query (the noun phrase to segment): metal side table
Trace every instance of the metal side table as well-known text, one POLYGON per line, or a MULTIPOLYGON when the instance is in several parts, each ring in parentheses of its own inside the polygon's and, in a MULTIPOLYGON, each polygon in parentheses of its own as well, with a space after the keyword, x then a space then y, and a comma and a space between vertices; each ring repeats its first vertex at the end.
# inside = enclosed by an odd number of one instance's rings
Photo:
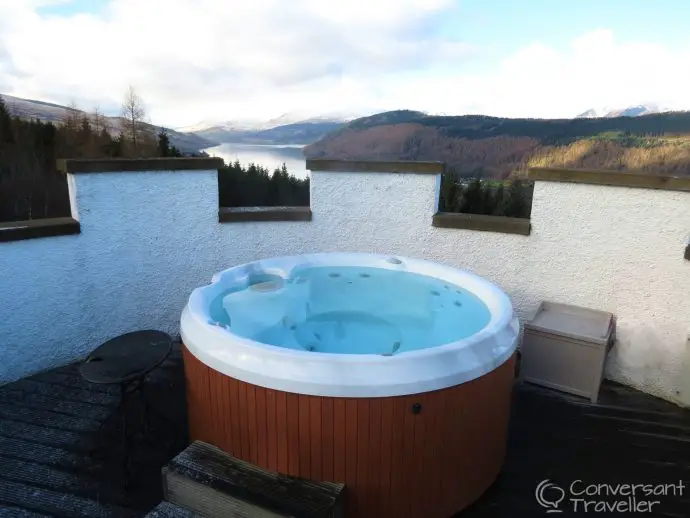
POLYGON ((133 434, 128 433, 127 407, 135 395, 139 395, 143 404, 142 422, 145 434, 148 424, 149 413, 155 413, 144 395, 145 376, 163 363, 172 350, 172 338, 167 334, 153 329, 128 333, 109 340, 94 350, 80 366, 80 374, 86 381, 97 384, 119 385, 121 396, 120 402, 114 412, 102 423, 99 429, 116 414, 122 413, 122 428, 121 439, 123 450, 124 486, 129 486, 130 442, 133 434))

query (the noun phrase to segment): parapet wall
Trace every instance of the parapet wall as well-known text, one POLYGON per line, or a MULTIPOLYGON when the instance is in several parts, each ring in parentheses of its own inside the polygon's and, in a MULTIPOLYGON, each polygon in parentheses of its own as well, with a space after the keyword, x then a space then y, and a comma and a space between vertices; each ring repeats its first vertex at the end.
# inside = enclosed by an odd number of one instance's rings
POLYGON ((270 256, 325 251, 358 251, 397 254, 434 260, 474 272, 495 283, 509 294, 522 318, 528 316, 543 299, 586 306, 615 313, 618 319, 618 341, 609 358, 606 376, 679 403, 690 404, 690 370, 688 338, 690 331, 690 254, 690 180, 661 177, 645 180, 636 175, 587 172, 577 174, 554 170, 534 170, 535 188, 531 221, 436 214, 442 164, 417 162, 404 163, 311 161, 311 208, 245 211, 218 211, 217 162, 178 158, 165 163, 146 160, 117 165, 96 161, 68 161, 62 166, 68 173, 74 221, 64 226, 66 235, 34 239, 22 229, 0 229, 0 349, 4 358, 0 368, 0 383, 78 359, 107 338, 135 329, 156 328, 177 334, 180 313, 191 290, 209 282, 215 272, 233 265, 270 256))

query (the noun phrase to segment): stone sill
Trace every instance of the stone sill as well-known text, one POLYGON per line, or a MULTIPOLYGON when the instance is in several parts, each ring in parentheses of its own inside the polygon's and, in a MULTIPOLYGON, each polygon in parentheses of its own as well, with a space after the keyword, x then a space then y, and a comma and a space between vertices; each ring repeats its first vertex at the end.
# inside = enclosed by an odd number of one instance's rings
POLYGON ((61 218, 50 218, 0 223, 0 242, 8 242, 39 238, 79 234, 80 232, 80 223, 75 219, 68 217, 61 218))
POLYGON ((312 221, 312 212, 310 207, 221 207, 219 210, 219 222, 224 223, 247 222, 267 222, 290 221, 312 221))
POLYGON ((365 173, 398 173, 421 174, 441 174, 445 171, 445 166, 443 162, 424 161, 376 161, 321 159, 308 159, 306 162, 306 169, 315 172, 342 172, 365 173))
POLYGON ((516 234, 528 236, 531 231, 531 224, 529 219, 498 216, 458 213, 440 212, 433 216, 432 226, 439 228, 446 228, 463 229, 483 231, 516 234))
POLYGON ((676 191, 690 191, 690 177, 681 177, 666 175, 655 175, 637 171, 591 170, 548 168, 530 168, 528 174, 529 180, 588 184, 637 188, 656 189, 676 191))
POLYGON ((224 166, 222 158, 187 157, 185 158, 161 158, 127 159, 59 159, 56 166, 58 171, 71 174, 80 173, 134 172, 167 171, 216 170, 224 166))

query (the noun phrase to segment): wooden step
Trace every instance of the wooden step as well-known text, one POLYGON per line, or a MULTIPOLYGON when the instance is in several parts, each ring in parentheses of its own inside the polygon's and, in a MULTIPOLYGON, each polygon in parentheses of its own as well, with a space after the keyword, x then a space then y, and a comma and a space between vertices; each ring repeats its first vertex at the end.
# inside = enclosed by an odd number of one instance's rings
POLYGON ((196 441, 177 456, 163 470, 163 483, 165 500, 209 517, 240 518, 341 518, 343 514, 343 498, 344 484, 328 482, 316 482, 287 476, 264 470, 234 457, 214 446, 196 441))
POLYGON ((167 501, 163 501, 146 515, 144 518, 206 518, 201 515, 190 510, 167 501))

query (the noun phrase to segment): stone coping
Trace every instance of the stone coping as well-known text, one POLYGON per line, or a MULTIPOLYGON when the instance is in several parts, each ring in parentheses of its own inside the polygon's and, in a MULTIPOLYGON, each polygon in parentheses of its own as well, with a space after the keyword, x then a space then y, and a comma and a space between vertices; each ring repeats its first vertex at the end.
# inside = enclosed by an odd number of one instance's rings
POLYGON ((529 168, 528 175, 529 180, 542 181, 563 182, 615 186, 638 188, 657 189, 677 191, 690 191, 690 177, 683 177, 667 175, 656 175, 635 171, 592 170, 578 169, 543 168, 529 168))
POLYGON ((311 221, 312 217, 312 212, 310 207, 305 207, 299 206, 297 207, 221 207, 219 210, 219 222, 223 223, 242 222, 267 222, 290 221, 311 221))
POLYGON ((428 161, 370 161, 348 160, 318 159, 308 159, 306 162, 306 169, 311 171, 324 172, 368 172, 430 174, 442 174, 445 170, 445 164, 442 162, 428 161))
POLYGON ((121 158, 111 159, 57 159, 57 167, 58 171, 71 174, 80 173, 134 172, 194 170, 216 170, 224 166, 222 158, 186 157, 184 158, 161 158, 125 159, 121 158))
POLYGON ((531 229, 531 224, 529 219, 488 215, 470 214, 460 213, 440 212, 433 215, 432 226, 439 228, 448 228, 484 231, 525 235, 530 235, 531 229))
POLYGON ((50 218, 0 223, 0 242, 8 242, 45 237, 80 234, 80 223, 76 220, 70 217, 63 217, 61 218, 50 218))

